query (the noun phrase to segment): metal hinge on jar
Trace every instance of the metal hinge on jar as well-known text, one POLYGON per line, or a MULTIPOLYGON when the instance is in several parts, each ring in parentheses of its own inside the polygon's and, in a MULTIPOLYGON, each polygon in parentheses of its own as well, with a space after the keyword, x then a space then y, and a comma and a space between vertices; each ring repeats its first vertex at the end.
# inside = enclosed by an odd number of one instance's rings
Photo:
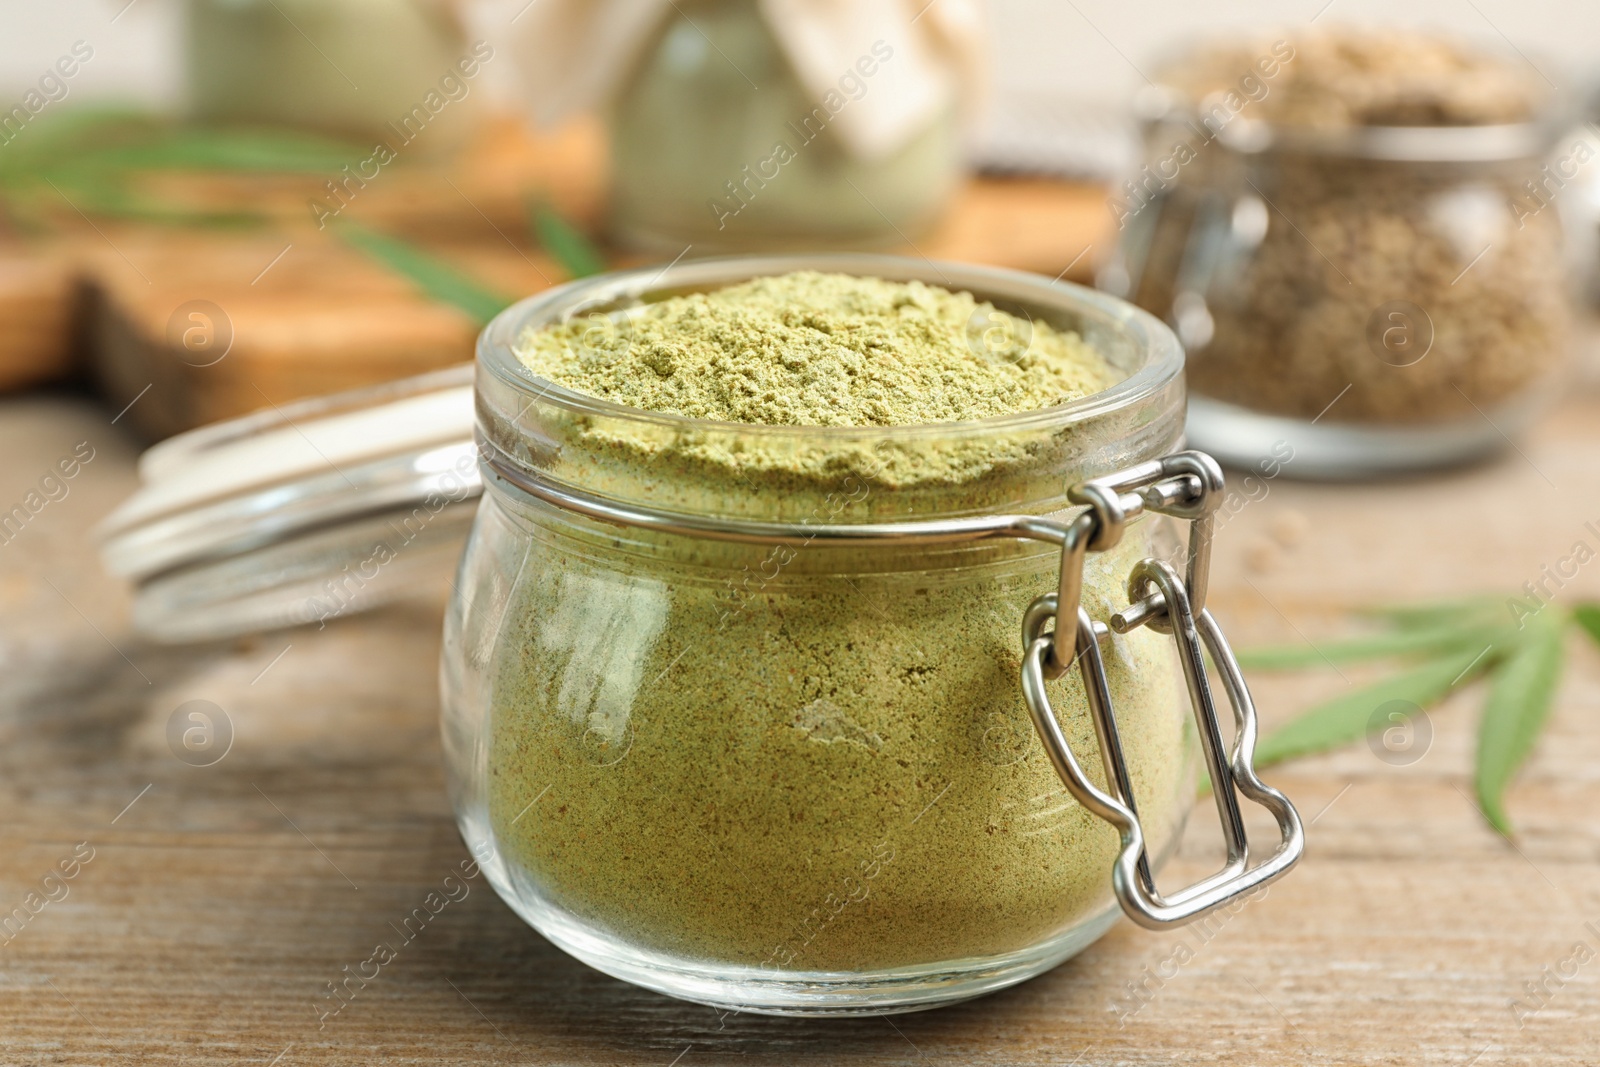
POLYGON ((1183 452, 1074 487, 1069 498, 1089 508, 1065 528, 1059 589, 1032 602, 1024 620, 1023 691, 1037 732, 1061 780, 1080 804, 1118 829, 1123 845, 1113 869, 1113 887, 1125 912, 1143 927, 1158 928, 1191 921, 1284 875, 1304 853, 1304 834, 1298 814, 1285 796, 1261 781, 1252 768, 1258 718, 1235 656, 1205 605, 1213 516, 1224 482, 1216 461, 1200 452, 1183 452), (1155 887, 1098 642, 1112 630, 1124 634, 1141 626, 1174 636, 1225 840, 1228 860, 1218 873, 1174 893, 1164 894, 1155 887), (1130 605, 1110 618, 1109 625, 1092 620, 1080 603, 1085 553, 1110 549, 1121 540, 1127 521, 1145 510, 1191 520, 1185 575, 1161 559, 1145 558, 1133 569, 1128 582, 1130 605), (1049 702, 1044 681, 1064 675, 1075 665, 1079 667, 1108 782, 1103 791, 1086 775, 1067 742, 1049 702), (1240 795, 1268 810, 1277 821, 1281 839, 1273 855, 1255 866, 1249 866, 1249 844, 1238 799, 1240 795), (1210 653, 1233 711, 1235 734, 1230 751, 1225 745, 1205 658, 1210 653))

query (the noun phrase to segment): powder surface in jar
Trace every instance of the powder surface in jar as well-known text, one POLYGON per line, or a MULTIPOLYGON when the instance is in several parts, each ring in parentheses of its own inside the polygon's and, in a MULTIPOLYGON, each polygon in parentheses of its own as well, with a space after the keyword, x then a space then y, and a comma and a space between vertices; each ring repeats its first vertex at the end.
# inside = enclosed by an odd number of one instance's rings
POLYGON ((1117 378, 1103 357, 1074 334, 1009 315, 971 296, 915 282, 902 283, 833 273, 799 272, 757 279, 710 293, 680 296, 632 310, 618 329, 597 331, 587 319, 528 334, 519 347, 519 357, 534 372, 558 384, 621 404, 700 419, 776 425, 886 426, 976 419, 1052 406, 1108 388, 1117 378))
MULTIPOLYGON (((1068 796, 1036 738, 1020 691, 1020 623, 1030 600, 1054 588, 1060 560, 1055 548, 1011 541, 864 549, 812 544, 749 546, 606 527, 492 496, 486 503, 484 543, 504 543, 515 574, 492 648, 488 804, 495 840, 531 908, 681 964, 708 961, 784 972, 874 972, 1065 945, 1116 911, 1109 884, 1118 835, 1068 796)), ((598 358, 574 323, 527 335, 518 349, 530 369, 577 391, 698 418, 810 426, 903 424, 1019 412, 1106 388, 1119 374, 1078 336, 1036 324, 1024 351, 999 361, 967 345, 966 321, 991 315, 970 297, 920 285, 800 273, 669 300, 632 312, 631 341, 598 358), (647 359, 670 349, 684 380, 663 391, 647 359), (787 359, 777 337, 794 337, 827 364, 827 374, 787 359), (883 393, 850 381, 849 367, 904 379, 883 393), (749 367, 768 384, 758 394, 720 385, 749 367)), ((938 511, 960 512, 993 502, 1031 499, 1036 481, 1063 476, 1058 455, 998 444, 1011 466, 982 467, 970 485, 937 459, 947 442, 936 436, 896 454, 900 481, 887 480, 856 454, 841 455, 839 469, 772 450, 759 465, 739 465, 737 449, 707 449, 695 429, 629 449, 626 429, 577 418, 544 428, 562 439, 554 474, 597 494, 637 487, 625 466, 649 458, 670 490, 675 507, 715 514, 728 493, 816 499, 815 521, 850 522, 864 505, 902 498, 918 471, 936 471, 938 511), (592 448, 606 463, 572 458, 592 448)), ((1169 848, 1193 797, 1193 745, 1169 639, 1143 629, 1103 642, 1110 693, 1153 856, 1169 848)), ((1083 605, 1098 619, 1126 603, 1124 584, 1134 561, 1148 551, 1146 524, 1136 523, 1119 548, 1087 557, 1083 605)), ((1062 727, 1092 778, 1103 775, 1077 674, 1048 685, 1062 727)))

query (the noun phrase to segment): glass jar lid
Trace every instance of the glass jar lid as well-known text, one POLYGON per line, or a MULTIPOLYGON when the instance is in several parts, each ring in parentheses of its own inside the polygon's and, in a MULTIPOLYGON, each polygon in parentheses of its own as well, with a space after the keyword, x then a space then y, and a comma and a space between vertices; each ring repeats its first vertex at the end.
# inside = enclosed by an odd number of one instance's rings
POLYGON ((284 405, 176 436, 149 449, 139 460, 140 489, 100 526, 101 558, 108 571, 135 584, 134 623, 140 632, 160 641, 185 642, 328 620, 434 587, 454 566, 481 492, 473 435, 472 366, 464 365, 393 383, 284 405))

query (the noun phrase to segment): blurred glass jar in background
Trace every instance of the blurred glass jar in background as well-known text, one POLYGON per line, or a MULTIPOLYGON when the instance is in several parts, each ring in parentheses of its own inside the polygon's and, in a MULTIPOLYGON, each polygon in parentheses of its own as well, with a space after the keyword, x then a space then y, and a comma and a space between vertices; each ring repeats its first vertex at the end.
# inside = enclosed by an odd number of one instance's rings
MULTIPOLYGON (((805 90, 760 11, 745 0, 699 0, 680 4, 686 15, 666 22, 615 100, 609 125, 615 171, 612 224, 618 236, 631 244, 680 248, 690 242, 725 247, 754 248, 897 244, 923 232, 934 222, 955 187, 961 172, 961 130, 953 97, 923 128, 884 156, 862 159, 830 129, 830 109, 805 90)), ((895 59, 894 46, 885 40, 841 71, 838 98, 844 108, 873 91, 872 78, 895 59)))
POLYGON ((471 81, 493 50, 469 43, 455 0, 187 0, 187 66, 192 113, 204 120, 267 123, 320 129, 343 134, 386 137, 391 145, 416 139, 423 149, 433 153, 457 147, 472 128, 466 117, 478 111, 471 81))
POLYGON ((608 122, 612 161, 611 231, 621 243, 673 254, 692 244, 700 251, 866 248, 905 244, 934 224, 963 175, 962 103, 975 81, 982 40, 981 8, 967 0, 946 0, 921 17, 910 0, 871 0, 846 7, 791 0, 686 0, 634 3, 541 0, 520 22, 520 64, 539 118, 548 125, 586 108, 602 111, 608 122))
POLYGON ((1441 466, 1495 452, 1536 417, 1556 389, 1570 350, 1569 293, 1554 175, 1580 162, 1563 158, 1564 112, 1530 68, 1421 36, 1345 32, 1197 53, 1171 69, 1162 88, 1145 97, 1147 166, 1112 205, 1123 231, 1119 253, 1102 282, 1174 324, 1190 353, 1190 442, 1240 466, 1276 458, 1298 476, 1335 477, 1441 466))

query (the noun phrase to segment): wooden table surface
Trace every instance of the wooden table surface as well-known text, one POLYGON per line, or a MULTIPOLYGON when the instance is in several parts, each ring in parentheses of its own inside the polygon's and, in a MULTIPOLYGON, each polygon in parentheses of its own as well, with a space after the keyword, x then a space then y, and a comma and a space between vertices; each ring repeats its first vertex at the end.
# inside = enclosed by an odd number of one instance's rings
MULTIPOLYGON (((0 403, 0 507, 19 501, 57 459, 87 440, 95 458, 0 554, 0 913, 49 888, 55 897, 0 948, 0 1064, 368 1064, 373 1062, 670 1065, 736 1064, 1600 1063, 1600 654, 1573 639, 1568 672, 1547 732, 1509 798, 1521 835, 1513 846, 1487 830, 1468 798, 1476 690, 1434 712, 1427 755, 1403 767, 1381 761, 1364 745, 1272 770, 1310 824, 1304 864, 1207 939, 1193 931, 1156 935, 1123 923, 1077 959, 1023 986, 960 1006, 890 1019, 798 1020, 724 1013, 663 998, 592 972, 538 938, 479 880, 324 1028, 317 1017, 326 985, 360 960, 466 856, 445 799, 435 723, 439 604, 420 603, 313 629, 191 648, 155 648, 131 634, 126 593, 99 572, 90 527, 131 488, 133 452, 103 409, 73 398, 30 398, 0 403), (193 698, 221 705, 236 731, 229 755, 209 768, 180 763, 165 740, 171 712, 193 698), (44 881, 64 861, 76 877, 44 881)), ((1520 449, 1489 465, 1432 479, 1347 487, 1277 482, 1224 527, 1212 604, 1237 640, 1260 641, 1329 634, 1353 603, 1517 589, 1600 527, 1600 389, 1579 387, 1520 449)), ((1346 683, 1332 675, 1257 678, 1256 692, 1269 724, 1346 683)), ((1173 877, 1212 861, 1216 830, 1198 808, 1173 877)), ((1562 594, 1600 596, 1600 564, 1587 565, 1562 594)))

